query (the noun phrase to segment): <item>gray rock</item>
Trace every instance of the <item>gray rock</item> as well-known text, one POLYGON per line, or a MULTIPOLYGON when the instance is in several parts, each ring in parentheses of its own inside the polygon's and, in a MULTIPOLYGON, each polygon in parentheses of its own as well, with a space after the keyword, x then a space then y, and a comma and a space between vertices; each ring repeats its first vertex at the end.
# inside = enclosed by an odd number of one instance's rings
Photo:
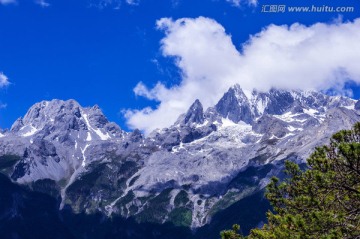
POLYGON ((222 117, 230 119, 236 123, 240 121, 244 121, 246 123, 251 123, 254 118, 251 111, 249 101, 248 99, 242 90, 239 85, 234 85, 236 86, 230 88, 224 95, 216 105, 215 107, 217 111, 222 117))
POLYGON ((358 110, 360 110, 360 100, 358 100, 355 105, 355 109, 358 110))
POLYGON ((204 121, 204 116, 203 107, 199 100, 197 99, 191 106, 187 113, 185 115, 183 124, 189 124, 193 123, 202 124, 204 121))
POLYGON ((228 90, 215 106, 210 107, 204 111, 202 104, 197 99, 171 127, 154 131, 146 138, 138 129, 131 132, 123 132, 117 124, 108 121, 98 106, 87 108, 82 107, 74 100, 65 101, 57 100, 40 102, 31 107, 24 117, 17 120, 9 131, 0 138, 0 160, 13 155, 17 156, 13 164, 2 170, 13 180, 20 184, 29 184, 40 179, 53 179, 61 190, 62 202, 61 207, 67 204, 76 212, 94 213, 99 211, 108 215, 117 214, 127 217, 147 218, 141 215, 152 215, 151 207, 161 208, 158 215, 150 220, 163 223, 170 219, 171 212, 180 207, 175 202, 176 195, 182 195, 181 207, 191 211, 192 216, 191 227, 196 228, 210 222, 213 215, 225 205, 230 205, 264 188, 271 177, 280 173, 282 169, 283 160, 288 159, 303 163, 315 147, 328 142, 331 135, 340 129, 349 128, 360 119, 356 102, 350 98, 329 96, 317 92, 291 91, 273 89, 268 92, 254 91, 250 93, 245 92, 237 85, 228 90), (154 204, 160 197, 162 201, 158 206, 154 204))

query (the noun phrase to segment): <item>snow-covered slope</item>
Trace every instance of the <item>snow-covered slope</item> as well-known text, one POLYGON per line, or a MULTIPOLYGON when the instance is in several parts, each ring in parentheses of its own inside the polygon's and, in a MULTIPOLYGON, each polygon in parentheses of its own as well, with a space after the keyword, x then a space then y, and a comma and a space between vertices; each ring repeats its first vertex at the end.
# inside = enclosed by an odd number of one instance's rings
POLYGON ((20 183, 27 183, 42 179, 52 179, 56 181, 66 180, 72 176, 74 172, 83 171, 87 163, 86 157, 91 154, 88 160, 96 160, 101 152, 92 153, 91 147, 101 144, 107 145, 110 143, 115 143, 122 140, 126 133, 121 130, 117 125, 108 121, 97 106, 90 108, 83 108, 74 100, 63 101, 59 100, 51 100, 38 103, 31 107, 24 117, 18 119, 4 136, 2 140, 0 148, 2 154, 11 154, 18 155, 22 157, 21 161, 16 165, 11 176, 12 179, 20 183))
POLYGON ((137 130, 130 133, 123 132, 116 124, 109 122, 98 107, 84 108, 73 100, 65 101, 55 100, 42 102, 34 105, 23 118, 18 119, 9 131, 2 134, 0 138, 0 158, 11 155, 16 155, 17 159, 13 164, 1 170, 18 183, 30 185, 37 180, 49 179, 53 180, 62 199, 62 206, 67 204, 77 211, 93 212, 100 211, 106 214, 120 214, 124 217, 134 217, 139 221, 148 221, 161 223, 169 221, 174 223, 183 216, 187 226, 196 228, 210 222, 212 217, 218 212, 264 188, 270 177, 279 173, 286 158, 302 163, 316 146, 327 143, 332 134, 341 129, 350 128, 355 122, 360 120, 359 103, 346 97, 334 97, 311 91, 290 91, 273 89, 268 92, 244 92, 238 84, 226 92, 216 105, 205 110, 198 99, 171 127, 154 131, 146 138, 137 130))

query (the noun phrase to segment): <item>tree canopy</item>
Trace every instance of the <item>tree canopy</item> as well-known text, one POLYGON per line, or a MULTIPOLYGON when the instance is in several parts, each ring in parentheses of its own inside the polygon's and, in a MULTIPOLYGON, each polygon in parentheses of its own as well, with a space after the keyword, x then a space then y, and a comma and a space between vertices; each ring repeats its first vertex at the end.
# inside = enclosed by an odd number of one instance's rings
MULTIPOLYGON (((316 239, 327 238, 360 238, 360 123, 356 123, 351 130, 343 130, 333 135, 329 145, 316 148, 307 161, 309 167, 303 172, 296 163, 286 161, 285 165, 287 177, 282 181, 275 177, 271 181, 267 187, 266 196, 273 206, 274 212, 267 212, 268 223, 261 228, 252 230, 248 238, 272 238, 276 239, 289 238, 312 238, 316 239)), ((221 232, 222 239, 238 239, 243 237, 238 234, 239 227, 236 226, 231 230, 221 232)))

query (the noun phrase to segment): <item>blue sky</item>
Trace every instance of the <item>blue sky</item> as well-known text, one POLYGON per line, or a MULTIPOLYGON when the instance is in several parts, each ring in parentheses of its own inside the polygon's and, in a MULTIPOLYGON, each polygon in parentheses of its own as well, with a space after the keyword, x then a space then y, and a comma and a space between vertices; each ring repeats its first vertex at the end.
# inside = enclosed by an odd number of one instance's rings
MULTIPOLYGON (((176 25, 176 20, 182 18, 190 19, 187 24, 193 23, 203 26, 222 26, 225 32, 220 32, 229 38, 236 49, 241 53, 243 43, 249 40, 249 36, 259 33, 271 24, 278 25, 299 23, 309 27, 318 22, 333 24, 337 21, 345 22, 352 21, 358 17, 360 12, 360 0, 331 0, 327 1, 317 0, 307 1, 261 0, 255 5, 245 1, 239 4, 224 0, 140 0, 135 2, 90 0, 51 0, 45 1, 19 0, 13 3, 9 0, 0 0, 0 70, 11 83, 0 90, 0 105, 7 105, 0 108, 0 128, 9 128, 16 118, 23 116, 31 105, 42 100, 61 99, 74 99, 84 106, 99 105, 109 119, 126 128, 127 123, 145 130, 150 129, 150 125, 144 126, 137 121, 148 119, 140 117, 132 121, 133 113, 148 107, 155 109, 164 101, 164 97, 151 90, 160 81, 165 93, 170 94, 169 90, 184 82, 184 72, 188 75, 186 64, 179 63, 179 58, 183 58, 183 48, 168 49, 172 35, 181 28, 183 24, 176 25), (294 6, 326 5, 331 6, 353 6, 355 11, 351 13, 273 13, 261 13, 262 5, 283 4, 294 6), (142 91, 134 95, 134 89, 140 81, 144 87, 142 91), (156 21, 166 17, 169 21, 161 26, 156 21), (123 114, 126 109, 131 109, 126 120, 123 114), (204 20, 191 21, 202 16, 204 20)), ((352 84, 354 98, 360 97, 357 88, 352 84)), ((356 72, 349 75, 348 79, 356 81, 356 72)), ((325 89, 337 86, 338 82, 333 85, 319 86, 325 89)), ((188 106, 189 102, 185 101, 183 108, 188 106)))

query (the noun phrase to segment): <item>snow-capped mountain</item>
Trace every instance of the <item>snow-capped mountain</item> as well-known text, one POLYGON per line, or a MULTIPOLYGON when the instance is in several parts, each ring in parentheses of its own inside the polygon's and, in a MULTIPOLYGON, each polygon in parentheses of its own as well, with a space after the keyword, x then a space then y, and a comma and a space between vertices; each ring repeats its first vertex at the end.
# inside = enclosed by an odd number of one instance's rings
POLYGON ((43 101, 32 106, 23 118, 19 118, 2 138, 1 146, 1 151, 3 155, 17 155, 22 159, 17 163, 11 176, 12 179, 20 183, 27 183, 42 179, 51 179, 57 181, 71 177, 75 172, 80 171, 92 160, 96 160, 99 152, 92 152, 97 145, 101 145, 106 149, 109 145, 122 139, 126 134, 114 123, 110 123, 102 113, 99 107, 95 106, 91 108, 83 108, 74 100, 63 101, 59 100, 43 101), (92 156, 87 158, 88 154, 92 156))
POLYGON ((93 213, 98 211, 107 215, 120 215, 125 218, 132 217, 139 222, 172 223, 176 225, 196 228, 211 223, 215 215, 243 199, 255 194, 263 189, 271 176, 279 174, 282 169, 283 161, 287 159, 303 163, 316 146, 327 143, 331 135, 338 130, 349 128, 360 119, 360 103, 349 98, 329 96, 318 92, 291 91, 272 89, 268 92, 253 91, 249 92, 243 91, 239 85, 235 85, 226 92, 216 105, 205 110, 198 99, 171 127, 154 131, 148 137, 144 137, 138 130, 130 133, 122 131, 115 123, 109 122, 98 107, 84 108, 73 100, 65 101, 58 100, 44 101, 33 106, 24 117, 17 120, 9 131, 3 133, 0 138, 0 170, 18 184, 28 185, 35 190, 42 188, 51 188, 52 192, 61 197, 61 207, 67 205, 77 212, 93 213))

